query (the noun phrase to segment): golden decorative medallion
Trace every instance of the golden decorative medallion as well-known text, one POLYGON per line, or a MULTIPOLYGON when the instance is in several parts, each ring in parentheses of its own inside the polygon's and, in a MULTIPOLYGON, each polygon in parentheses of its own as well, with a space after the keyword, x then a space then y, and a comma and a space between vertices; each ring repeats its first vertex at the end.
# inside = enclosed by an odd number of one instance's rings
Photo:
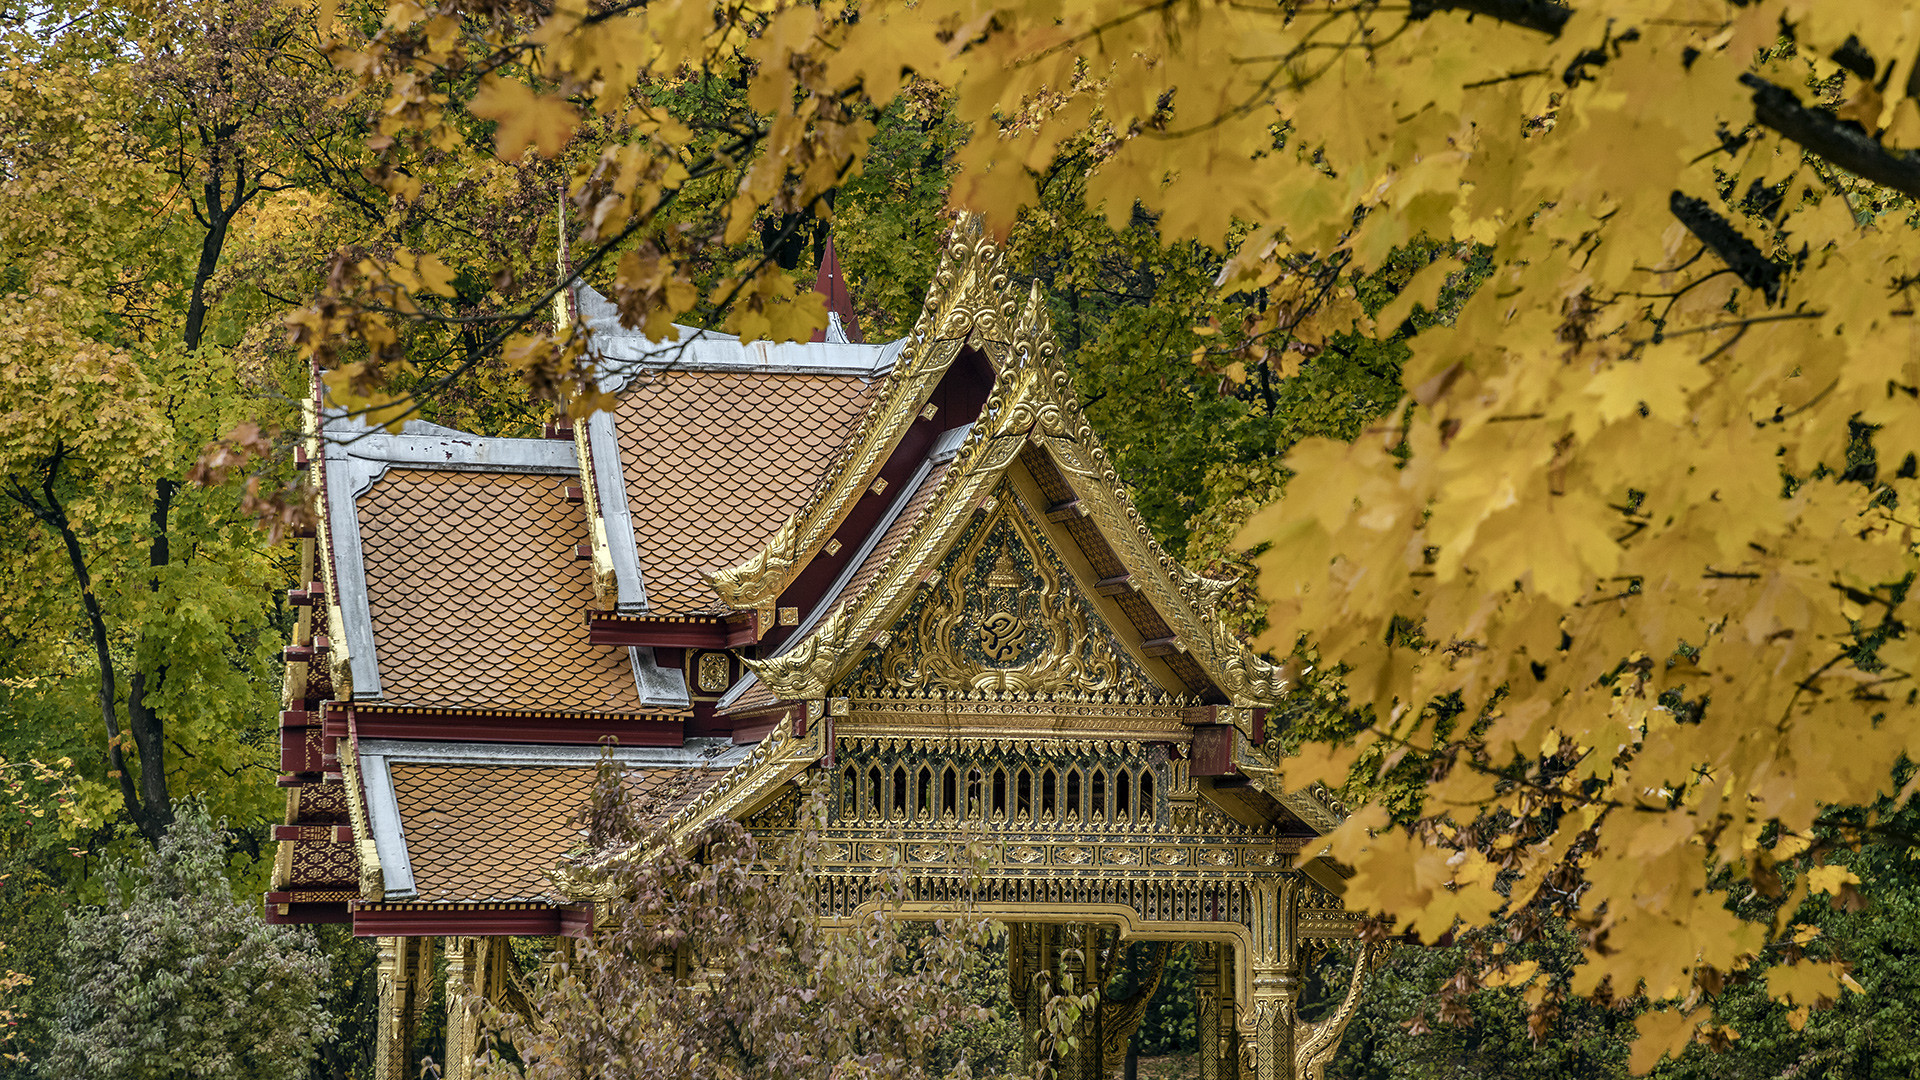
POLYGON ((720 652, 704 652, 698 656, 696 679, 698 690, 707 693, 724 693, 732 683, 730 659, 727 653, 720 652))

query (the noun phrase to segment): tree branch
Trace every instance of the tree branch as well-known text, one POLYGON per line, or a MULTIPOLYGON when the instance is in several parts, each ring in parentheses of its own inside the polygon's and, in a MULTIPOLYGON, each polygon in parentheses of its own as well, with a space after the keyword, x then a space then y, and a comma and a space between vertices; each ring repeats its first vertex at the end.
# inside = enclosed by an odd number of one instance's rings
POLYGON ((1676 190, 1670 194, 1670 210, 1677 219, 1706 246, 1712 249, 1745 284, 1762 293, 1770 304, 1778 299, 1782 285, 1780 267, 1767 258, 1762 251, 1705 202, 1676 190))
POLYGON ((1484 16, 1557 37, 1573 13, 1571 9, 1556 0, 1413 0, 1410 4, 1410 19, 1423 19, 1437 11, 1457 10, 1484 16))
POLYGON ((159 838, 140 799, 122 748, 122 735, 116 708, 117 676, 104 616, 98 599, 93 591, 85 555, 54 488, 67 451, 58 444, 46 462, 38 496, 17 478, 8 477, 8 495, 61 538, 80 591, 100 676, 99 702, 107 738, 108 764, 117 778, 126 808, 135 825, 153 843, 159 838))
POLYGON ((1854 123, 1843 121, 1826 109, 1805 107, 1793 92, 1750 73, 1739 76, 1742 83, 1752 89, 1756 120, 1812 153, 1863 178, 1894 189, 1920 199, 1920 154, 1889 150, 1854 123))

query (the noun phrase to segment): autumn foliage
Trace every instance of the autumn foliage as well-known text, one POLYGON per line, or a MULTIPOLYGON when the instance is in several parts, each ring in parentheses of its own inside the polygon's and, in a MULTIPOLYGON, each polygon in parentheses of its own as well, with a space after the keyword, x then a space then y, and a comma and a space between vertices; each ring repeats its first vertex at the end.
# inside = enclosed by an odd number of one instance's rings
MULTIPOLYGON (((1908 798, 1920 640, 1909 628, 1920 478, 1920 251, 1911 219, 1920 173, 1920 18, 1888 0, 1319 2, 823 3, 396 1, 377 24, 335 20, 329 54, 361 87, 375 175, 396 208, 458 160, 560 160, 573 273, 612 273, 611 296, 634 326, 707 315, 750 337, 800 338, 821 322, 800 281, 741 242, 800 230, 867 161, 879 109, 935 86, 970 137, 954 158, 950 201, 1010 229, 1063 159, 1079 162, 1084 200, 1119 225, 1145 214, 1167 243, 1194 241, 1228 255, 1215 287, 1242 317, 1215 321, 1194 359, 1227 380, 1289 375, 1339 336, 1406 341, 1405 398, 1357 440, 1305 440, 1288 455, 1286 496, 1245 525, 1267 610, 1261 646, 1299 661, 1342 718, 1273 741, 1287 784, 1371 785, 1413 769, 1425 779, 1413 806, 1361 806, 1325 849, 1356 871, 1346 900, 1423 939, 1558 914, 1580 928, 1584 962, 1567 988, 1493 958, 1473 979, 1522 987, 1540 1011, 1562 994, 1668 1003, 1642 1017, 1636 1068, 1719 1030, 1704 1026, 1728 979, 1764 976, 1771 996, 1803 1011, 1849 991, 1843 962, 1797 958, 1793 914, 1809 895, 1861 903, 1839 853, 1882 826, 1834 809, 1908 798), (1366 275, 1416 244, 1432 259, 1382 308, 1361 294, 1366 275), (669 100, 712 82, 739 91, 727 107, 669 109, 669 100), (696 197, 712 211, 673 216, 696 197)), ((395 250, 341 257, 319 300, 293 319, 299 348, 327 361, 336 398, 396 421, 410 410, 401 334, 447 323, 445 263, 395 250)), ((502 355, 535 387, 579 412, 596 406, 577 333, 544 318, 551 290, 480 322, 469 355, 502 355)))

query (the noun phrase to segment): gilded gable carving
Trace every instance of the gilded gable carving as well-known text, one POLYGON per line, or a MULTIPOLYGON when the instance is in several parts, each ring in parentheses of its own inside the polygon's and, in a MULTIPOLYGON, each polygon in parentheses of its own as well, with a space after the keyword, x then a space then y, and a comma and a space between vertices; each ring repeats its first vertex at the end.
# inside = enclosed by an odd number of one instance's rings
POLYGON ((857 697, 875 698, 932 692, 966 696, 987 692, 1028 694, 1111 693, 1146 695, 1160 692, 1124 650, 1010 492, 1003 485, 987 513, 976 518, 936 571, 932 585, 914 600, 876 655, 871 655, 850 674, 845 692, 857 697))

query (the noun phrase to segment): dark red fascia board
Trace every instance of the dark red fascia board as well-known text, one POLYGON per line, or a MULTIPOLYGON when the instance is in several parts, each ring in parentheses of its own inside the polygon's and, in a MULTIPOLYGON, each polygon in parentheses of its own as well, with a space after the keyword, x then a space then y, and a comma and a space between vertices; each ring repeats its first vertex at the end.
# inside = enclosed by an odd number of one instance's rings
MULTIPOLYGON (((989 361, 982 352, 965 346, 942 377, 928 401, 937 408, 934 417, 917 419, 904 433, 877 475, 888 483, 881 495, 863 494, 834 535, 842 546, 836 556, 816 556, 799 574, 777 601, 777 606, 797 608, 803 614, 818 604, 852 558, 929 454, 940 434, 978 419, 995 378, 989 361)), ((791 635, 796 628, 775 626, 759 641, 764 650, 771 650, 791 635)))
POLYGON ((757 615, 749 611, 726 616, 653 618, 590 612, 588 616, 590 644, 604 646, 641 646, 645 647, 725 649, 752 645, 758 641, 757 615))
POLYGON ((584 936, 592 920, 591 905, 539 906, 504 909, 447 907, 443 909, 425 908, 367 908, 355 904, 351 914, 353 936, 584 936))
POLYGON ((279 913, 280 904, 269 898, 264 903, 265 921, 271 924, 284 925, 339 924, 350 922, 353 918, 345 901, 322 902, 307 902, 295 901, 287 903, 288 913, 284 915, 279 913))
POLYGON ((684 744, 684 719, 633 719, 582 714, 558 716, 420 711, 371 711, 355 708, 352 720, 355 738, 460 740, 486 742, 594 745, 609 737, 626 747, 664 746, 677 747, 684 744))

